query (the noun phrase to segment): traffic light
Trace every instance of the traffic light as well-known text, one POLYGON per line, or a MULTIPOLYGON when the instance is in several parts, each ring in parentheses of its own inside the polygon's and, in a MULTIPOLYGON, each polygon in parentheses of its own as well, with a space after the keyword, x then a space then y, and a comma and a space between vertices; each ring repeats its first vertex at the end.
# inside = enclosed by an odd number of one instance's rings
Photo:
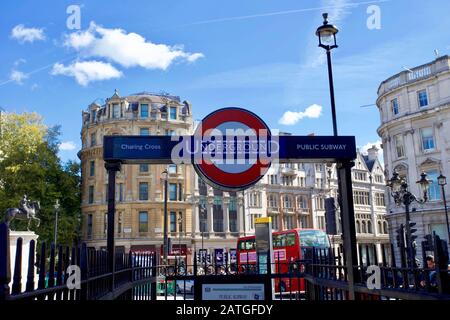
POLYGON ((418 231, 417 230, 416 228, 412 228, 417 224, 413 222, 409 223, 409 224, 411 239, 409 240, 411 244, 416 241, 414 240, 417 239, 417 235, 414 234, 418 231))
POLYGON ((397 236, 396 234, 397 245, 399 248, 403 248, 405 247, 404 238, 404 229, 403 224, 396 230, 397 236))
POLYGON ((325 208, 326 228, 326 233, 330 235, 337 235, 336 216, 335 199, 332 197, 325 199, 325 208))

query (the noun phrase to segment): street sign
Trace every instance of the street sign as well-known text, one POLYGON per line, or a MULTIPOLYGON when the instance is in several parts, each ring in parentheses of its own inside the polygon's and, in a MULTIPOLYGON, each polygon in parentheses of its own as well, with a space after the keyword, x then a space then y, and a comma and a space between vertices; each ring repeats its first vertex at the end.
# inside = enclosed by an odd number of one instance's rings
POLYGON ((224 108, 213 112, 204 118, 197 128, 193 136, 104 136, 104 161, 109 162, 118 162, 126 164, 146 163, 163 164, 192 164, 199 176, 209 184, 224 191, 237 191, 245 189, 258 181, 265 175, 271 164, 277 162, 308 161, 312 162, 321 161, 352 160, 356 158, 356 145, 354 137, 342 136, 276 136, 272 135, 268 126, 255 114, 247 110, 239 108, 224 108))

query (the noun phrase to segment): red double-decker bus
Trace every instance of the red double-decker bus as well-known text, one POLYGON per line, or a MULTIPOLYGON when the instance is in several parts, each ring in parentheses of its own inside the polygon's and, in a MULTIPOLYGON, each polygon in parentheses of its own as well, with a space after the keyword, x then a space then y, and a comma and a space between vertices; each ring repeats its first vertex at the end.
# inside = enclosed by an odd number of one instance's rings
MULTIPOLYGON (((304 292, 304 280, 295 277, 295 271, 301 271, 297 262, 303 259, 309 259, 314 248, 319 249, 326 249, 330 248, 330 242, 328 236, 323 230, 315 229, 296 229, 274 232, 272 233, 273 255, 272 262, 275 267, 275 273, 282 274, 287 274, 291 273, 290 277, 283 278, 275 280, 275 293, 292 292, 304 292)), ((237 248, 237 261, 240 272, 256 272, 256 263, 257 259, 256 250, 255 236, 247 236, 238 239, 237 248)))

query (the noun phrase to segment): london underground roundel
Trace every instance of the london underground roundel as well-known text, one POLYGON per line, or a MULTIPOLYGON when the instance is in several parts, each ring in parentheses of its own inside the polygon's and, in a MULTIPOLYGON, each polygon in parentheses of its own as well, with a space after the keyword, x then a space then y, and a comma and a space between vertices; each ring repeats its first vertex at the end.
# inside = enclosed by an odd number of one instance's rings
POLYGON ((271 163, 270 145, 271 137, 270 130, 263 120, 250 111, 240 108, 224 108, 215 111, 205 117, 196 129, 194 136, 195 146, 202 150, 195 149, 196 159, 193 163, 195 169, 199 176, 211 185, 225 191, 235 191, 242 190, 256 183, 262 178, 269 168, 271 163))

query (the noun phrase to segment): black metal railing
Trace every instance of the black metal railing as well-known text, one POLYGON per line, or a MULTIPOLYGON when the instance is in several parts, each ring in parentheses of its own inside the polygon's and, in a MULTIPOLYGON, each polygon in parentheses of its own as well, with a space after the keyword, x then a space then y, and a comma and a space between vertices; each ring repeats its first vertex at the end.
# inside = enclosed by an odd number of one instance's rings
POLYGON ((7 224, 0 224, 0 300, 95 300, 114 299, 137 300, 156 300, 156 285, 157 257, 155 253, 116 253, 115 258, 115 270, 110 270, 108 263, 108 252, 104 250, 95 250, 84 245, 71 247, 59 245, 56 249, 53 243, 49 246, 41 242, 39 250, 36 250, 36 243, 33 239, 29 242, 28 259, 26 266, 26 280, 22 275, 23 239, 19 237, 16 243, 16 251, 14 255, 14 264, 10 264, 9 230, 7 224), (15 265, 12 278, 11 277, 11 265, 15 265))

